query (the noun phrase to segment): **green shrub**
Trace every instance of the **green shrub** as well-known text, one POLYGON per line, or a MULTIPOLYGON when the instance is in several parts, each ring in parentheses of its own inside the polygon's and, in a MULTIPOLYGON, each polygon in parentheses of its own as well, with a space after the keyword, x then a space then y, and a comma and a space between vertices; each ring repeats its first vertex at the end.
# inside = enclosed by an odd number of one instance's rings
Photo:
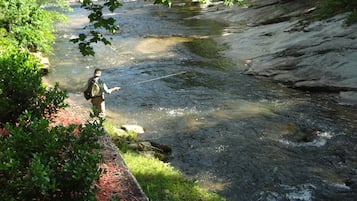
POLYGON ((224 3, 229 6, 234 6, 232 5, 236 4, 240 6, 244 6, 248 5, 248 2, 245 0, 223 0, 224 3))
MULTIPOLYGON (((44 9, 40 3, 40 2, 45 3, 49 1, 27 0, 0 0, 0 28, 3 28, 6 37, 12 40, 18 47, 34 51, 49 52, 54 41, 54 36, 52 32, 54 31, 54 21, 64 19, 63 15, 61 15, 57 12, 52 11, 44 9)), ((66 8, 66 2, 58 0, 58 4, 55 0, 55 6, 62 6, 62 8, 66 8)))
POLYGON ((349 26, 357 22, 357 9, 350 14, 348 16, 346 20, 346 25, 349 26))
POLYGON ((99 162, 101 162, 102 158, 98 151, 101 147, 98 143, 98 137, 104 132, 100 123, 86 124, 85 126, 79 125, 71 125, 66 128, 62 126, 53 127, 49 129, 49 121, 45 119, 40 119, 32 117, 29 113, 22 115, 17 125, 6 124, 5 128, 10 133, 8 137, 0 136, 0 200, 81 200, 85 201, 90 200, 95 200, 96 189, 93 182, 98 179, 100 175, 99 162))
POLYGON ((357 1, 345 0, 324 0, 319 8, 318 15, 321 19, 325 19, 344 12, 352 12, 347 18, 345 22, 346 22, 347 26, 357 22, 356 11, 357 13, 357 1))
POLYGON ((47 90, 45 85, 42 84, 42 74, 39 68, 37 60, 28 53, 9 48, 9 50, 0 54, 0 111, 0 125, 9 122, 14 123, 21 114, 26 110, 30 111, 35 117, 41 117, 52 114, 60 108, 64 108, 66 105, 63 100, 67 97, 66 92, 60 91, 58 85, 57 85, 52 89, 47 90))
POLYGON ((0 55, 0 90, 1 92, 0 103, 2 106, 0 109, 0 122, 6 122, 10 121, 12 122, 17 119, 18 116, 29 107, 33 100, 37 96, 37 92, 41 91, 41 74, 38 68, 37 61, 31 57, 28 53, 13 50, 0 55))

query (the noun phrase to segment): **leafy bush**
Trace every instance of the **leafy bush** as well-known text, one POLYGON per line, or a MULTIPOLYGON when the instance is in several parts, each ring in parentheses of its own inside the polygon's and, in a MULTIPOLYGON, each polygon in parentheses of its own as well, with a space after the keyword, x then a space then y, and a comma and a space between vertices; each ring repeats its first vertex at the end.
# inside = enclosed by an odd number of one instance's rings
POLYGON ((57 83, 54 88, 48 89, 42 82, 42 73, 39 67, 37 59, 31 55, 28 51, 37 51, 48 52, 53 41, 53 20, 60 16, 55 12, 45 10, 39 3, 65 3, 65 0, 0 0, 0 131, 0 200, 95 200, 96 187, 94 185, 94 181, 99 178, 100 174, 99 164, 102 160, 102 155, 97 151, 101 148, 98 142, 98 137, 103 133, 102 122, 83 125, 72 125, 68 127, 60 126, 50 127, 49 118, 60 109, 67 105, 63 102, 67 97, 66 92, 60 90, 57 83))
POLYGON ((95 200, 95 195, 96 189, 93 182, 98 179, 100 175, 99 162, 101 162, 102 158, 98 151, 101 147, 98 143, 98 137, 104 132, 100 123, 86 124, 85 126, 79 125, 71 125, 66 128, 62 126, 53 127, 49 129, 49 121, 45 119, 33 118, 29 112, 25 115, 22 115, 17 126, 6 124, 5 128, 11 134, 7 137, 0 136, 0 200, 81 200, 85 201, 90 200, 95 200))
POLYGON ((357 23, 357 7, 355 11, 354 11, 350 14, 348 16, 345 22, 347 23, 345 24, 349 26, 355 23, 357 23))
MULTIPOLYGON (((3 34, 17 44, 18 47, 34 51, 49 52, 54 41, 54 36, 52 33, 54 29, 54 21, 58 20, 62 20, 65 18, 57 12, 46 10, 42 8, 40 2, 45 3, 49 1, 27 0, 0 0, 0 28, 3 28, 3 34)), ((53 4, 65 8, 66 2, 58 0, 58 3, 53 4)))
POLYGON ((240 6, 243 6, 248 5, 248 2, 245 0, 223 0, 224 3, 229 6, 234 6, 232 5, 236 4, 240 6))
POLYGON ((66 106, 63 100, 67 97, 65 92, 60 91, 57 84, 53 89, 46 90, 46 86, 42 84, 42 74, 39 68, 37 59, 31 56, 29 53, 20 51, 15 49, 10 49, 0 55, 0 103, 1 107, 0 110, 0 124, 2 123, 9 122, 14 123, 21 114, 26 110, 30 111, 36 117, 41 117, 53 114, 57 110, 66 106))

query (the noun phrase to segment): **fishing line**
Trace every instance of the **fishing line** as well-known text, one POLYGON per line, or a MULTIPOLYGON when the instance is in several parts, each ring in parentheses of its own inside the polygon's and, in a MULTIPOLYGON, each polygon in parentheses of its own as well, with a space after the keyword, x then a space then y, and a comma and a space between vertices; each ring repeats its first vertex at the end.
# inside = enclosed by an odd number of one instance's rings
POLYGON ((186 71, 182 71, 180 72, 171 74, 163 76, 162 76, 155 78, 150 79, 137 82, 129 84, 130 85, 125 85, 127 86, 140 84, 153 81, 162 79, 178 75, 186 73, 186 71))

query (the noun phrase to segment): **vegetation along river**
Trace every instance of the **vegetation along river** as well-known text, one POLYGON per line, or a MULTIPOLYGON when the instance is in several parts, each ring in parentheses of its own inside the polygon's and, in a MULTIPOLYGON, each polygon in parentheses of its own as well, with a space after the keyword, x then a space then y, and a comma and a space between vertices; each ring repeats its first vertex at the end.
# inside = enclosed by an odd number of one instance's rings
POLYGON ((47 78, 54 82, 58 82, 81 104, 90 107, 90 103, 83 99, 82 92, 88 79, 97 67, 104 69, 103 77, 109 86, 122 85, 122 90, 107 97, 108 120, 116 124, 139 124, 147 130, 140 138, 168 145, 173 149, 169 162, 186 175, 193 178, 204 187, 216 192, 231 201, 256 200, 356 200, 357 194, 357 116, 355 108, 336 104, 322 94, 317 94, 291 89, 269 81, 242 74, 242 67, 219 54, 225 47, 217 45, 214 40, 216 36, 220 36, 226 25, 213 21, 190 18, 200 12, 200 8, 180 5, 174 5, 171 9, 148 2, 128 1, 113 14, 121 28, 117 34, 112 36, 112 46, 95 45, 96 57, 82 57, 76 46, 67 41, 73 36, 87 23, 86 12, 74 5, 74 12, 68 13, 69 22, 58 26, 58 35, 53 55, 50 59, 53 68, 47 78), (178 75, 140 84, 136 82, 156 78, 177 73, 178 75))

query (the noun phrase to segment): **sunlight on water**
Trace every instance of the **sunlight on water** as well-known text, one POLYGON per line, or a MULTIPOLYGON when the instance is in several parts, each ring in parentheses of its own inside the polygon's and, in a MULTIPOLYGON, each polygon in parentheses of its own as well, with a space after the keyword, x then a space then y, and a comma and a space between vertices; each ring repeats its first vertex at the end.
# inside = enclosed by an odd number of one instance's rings
POLYGON ((317 132, 316 135, 315 139, 312 140, 307 142, 293 142, 289 140, 285 139, 279 139, 278 141, 283 144, 285 145, 298 147, 301 146, 311 146, 320 147, 326 145, 326 144, 328 141, 330 139, 335 135, 329 132, 317 132))
POLYGON ((312 146, 319 147, 324 146, 327 142, 327 140, 322 138, 320 139, 316 139, 310 142, 299 143, 288 141, 290 140, 280 139, 279 142, 285 145, 298 147, 301 146, 312 146))
POLYGON ((172 117, 184 116, 186 115, 195 114, 199 114, 200 112, 195 108, 187 108, 189 107, 184 108, 180 108, 174 109, 160 107, 156 109, 159 111, 163 111, 168 115, 172 117))
MULTIPOLYGON (((67 40, 74 36, 86 20, 85 14, 81 9, 67 25, 60 25, 61 29, 54 50, 55 54, 50 59, 53 68, 46 78, 53 82, 59 82, 62 87, 72 92, 72 98, 90 109, 91 103, 83 99, 82 91, 95 68, 103 68, 103 78, 109 86, 117 85, 124 87, 119 92, 106 96, 107 120, 118 126, 125 124, 136 124, 145 128, 147 132, 139 136, 143 140, 150 140, 170 146, 173 151, 170 162, 174 167, 195 178, 198 183, 208 189, 219 192, 229 200, 254 200, 265 201, 270 200, 309 201, 333 194, 337 191, 347 192, 344 196, 354 195, 346 179, 356 180, 351 174, 355 170, 349 167, 356 164, 355 141, 354 135, 355 131, 356 116, 343 107, 338 108, 333 104, 326 104, 325 99, 315 98, 315 94, 302 92, 243 74, 241 66, 222 56, 223 46, 217 44, 214 37, 209 36, 207 40, 201 40, 210 34, 220 34, 223 26, 216 22, 186 19, 174 9, 169 9, 147 4, 140 4, 131 4, 112 16, 117 18, 122 28, 118 34, 113 36, 112 46, 94 45, 97 54, 93 57, 82 57, 76 46, 67 40), (188 73, 138 85, 131 84, 182 71, 188 73), (332 189, 319 191, 327 186, 332 189)), ((192 15, 191 10, 183 15, 192 15)), ((244 54, 245 50, 236 54, 244 54)))
POLYGON ((179 44, 186 42, 191 41, 191 40, 187 38, 177 37, 148 37, 136 44, 135 50, 136 52, 144 54, 159 54, 155 56, 160 57, 163 55, 159 55, 162 54, 166 53, 171 50, 172 50, 173 47, 179 44))
POLYGON ((83 57, 75 46, 71 43, 67 41, 56 44, 55 49, 64 49, 67 51, 57 51, 56 56, 50 57, 53 73, 47 76, 52 82, 59 82, 62 87, 71 91, 82 90, 86 84, 87 79, 91 76, 95 68, 103 68, 101 69, 124 67, 130 66, 142 61, 148 62, 153 59, 159 59, 163 58, 166 59, 180 57, 173 49, 176 46, 192 39, 177 37, 173 37, 159 38, 150 37, 146 38, 119 39, 113 42, 112 46, 108 47, 101 44, 94 44, 95 52, 99 52, 93 57, 83 57))
POLYGON ((277 192, 271 191, 261 192, 259 197, 258 200, 261 201, 274 201, 278 200, 299 201, 312 201, 313 199, 313 191, 314 191, 316 187, 314 185, 310 184, 301 184, 303 185, 295 186, 281 185, 282 188, 284 188, 285 194, 284 194, 277 192))
POLYGON ((286 196, 288 200, 292 200, 307 201, 312 201, 313 199, 312 192, 308 189, 304 189, 299 191, 288 193, 286 196))

